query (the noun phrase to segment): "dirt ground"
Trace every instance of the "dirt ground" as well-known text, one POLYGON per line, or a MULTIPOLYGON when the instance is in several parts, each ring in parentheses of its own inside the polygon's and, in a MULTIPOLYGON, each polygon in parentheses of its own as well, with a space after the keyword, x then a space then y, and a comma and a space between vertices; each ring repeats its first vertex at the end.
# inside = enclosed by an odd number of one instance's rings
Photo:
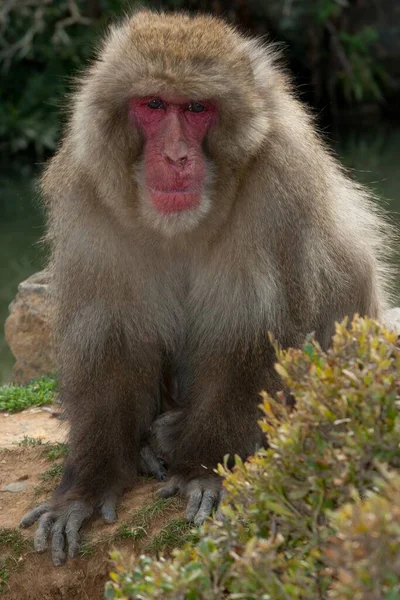
POLYGON ((59 449, 55 442, 64 442, 66 433, 64 424, 42 409, 32 409, 9 416, 0 413, 0 597, 9 600, 98 600, 104 597, 104 585, 112 566, 108 553, 115 548, 126 554, 132 554, 149 548, 169 552, 168 542, 174 541, 168 534, 169 525, 181 523, 182 507, 180 501, 165 502, 165 506, 155 499, 155 492, 160 485, 154 480, 141 480, 134 489, 125 495, 119 508, 119 521, 114 524, 106 524, 99 518, 92 520, 83 533, 82 556, 58 568, 52 567, 49 552, 39 555, 33 552, 32 541, 35 528, 19 531, 18 524, 25 512, 45 499, 56 485, 60 474, 62 457, 51 455, 52 448, 59 449), (11 485, 12 491, 4 489, 11 485))
POLYGON ((18 413, 12 414, 0 412, 0 449, 5 448, 11 448, 22 441, 25 437, 29 437, 42 440, 44 442, 61 442, 65 441, 67 432, 64 422, 54 417, 53 410, 48 407, 35 407, 18 413))

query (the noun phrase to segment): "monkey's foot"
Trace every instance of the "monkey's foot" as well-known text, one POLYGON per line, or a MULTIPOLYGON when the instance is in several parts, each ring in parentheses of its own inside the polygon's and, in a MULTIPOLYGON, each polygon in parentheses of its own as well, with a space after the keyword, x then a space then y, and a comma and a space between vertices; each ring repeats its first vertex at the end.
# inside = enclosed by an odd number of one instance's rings
POLYGON ((216 518, 222 519, 222 514, 219 510, 219 506, 224 494, 222 487, 222 480, 216 475, 209 475, 189 480, 186 478, 177 475, 172 477, 170 481, 158 491, 158 496, 165 498, 179 494, 183 494, 188 497, 188 501, 185 516, 187 520, 199 525, 216 510, 216 518))
MULTIPOLYGON (((77 500, 71 502, 62 508, 54 507, 51 502, 42 504, 38 506, 24 516, 20 523, 20 527, 29 527, 38 520, 38 527, 35 534, 34 541, 34 547, 36 552, 42 552, 48 548, 51 541, 52 557, 54 566, 62 565, 66 561, 68 548, 68 557, 72 558, 76 556, 79 545, 79 532, 84 521, 90 518, 93 513, 93 506, 81 500, 77 500)), ((109 521, 116 515, 115 509, 116 499, 110 497, 103 504, 101 508, 104 518, 109 521)))

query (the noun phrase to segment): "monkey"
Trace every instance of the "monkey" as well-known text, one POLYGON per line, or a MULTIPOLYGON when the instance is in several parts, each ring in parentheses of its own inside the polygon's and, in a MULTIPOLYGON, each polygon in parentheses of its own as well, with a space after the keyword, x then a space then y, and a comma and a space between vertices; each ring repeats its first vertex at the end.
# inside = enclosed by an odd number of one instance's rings
POLYGON ((60 484, 49 501, 33 509, 20 522, 24 528, 38 521, 34 548, 41 552, 51 544, 53 563, 58 566, 77 553, 81 525, 99 509, 106 521, 116 520, 117 503, 126 488, 133 486, 143 460, 162 479, 156 460, 159 455, 167 462, 169 479, 160 490, 161 496, 187 495, 186 518, 200 524, 221 501, 221 479, 214 471, 226 455, 246 458, 265 443, 258 422, 261 389, 275 395, 283 386, 274 367, 275 355, 268 332, 284 347, 299 347, 311 331, 323 348, 328 346, 335 322, 357 313, 378 319, 389 301, 387 260, 388 226, 368 190, 351 180, 321 139, 309 112, 299 101, 273 47, 212 16, 154 12, 143 8, 111 27, 96 57, 81 78, 72 99, 71 112, 60 147, 43 172, 41 185, 48 218, 47 237, 51 246, 50 266, 54 283, 60 395, 70 427, 70 449, 60 484), (174 386, 172 410, 162 415, 160 385, 166 371, 174 386))

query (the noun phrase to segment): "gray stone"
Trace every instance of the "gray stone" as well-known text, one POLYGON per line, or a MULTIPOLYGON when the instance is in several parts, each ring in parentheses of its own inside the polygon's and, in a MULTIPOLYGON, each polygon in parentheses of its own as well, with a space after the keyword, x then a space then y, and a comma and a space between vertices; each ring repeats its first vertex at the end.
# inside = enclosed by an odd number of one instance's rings
POLYGON ((20 481, 10 483, 3 486, 0 489, 1 492, 10 492, 15 493, 20 492, 24 490, 26 486, 26 484, 20 481))

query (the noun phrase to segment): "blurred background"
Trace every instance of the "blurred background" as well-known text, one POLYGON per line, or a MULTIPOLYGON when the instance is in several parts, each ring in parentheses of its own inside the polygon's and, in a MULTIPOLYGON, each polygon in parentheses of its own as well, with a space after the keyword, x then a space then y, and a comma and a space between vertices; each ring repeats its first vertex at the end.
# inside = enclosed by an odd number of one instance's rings
POLYGON ((313 107, 319 129, 355 178, 370 185, 377 193, 379 200, 400 224, 400 31, 400 0, 173 0, 141 2, 118 0, 0 0, 0 383, 6 381, 10 374, 13 358, 5 343, 2 326, 8 314, 8 305, 15 296, 18 283, 42 267, 45 259, 45 252, 38 242, 43 232, 43 216, 35 193, 35 180, 45 160, 56 148, 64 115, 65 98, 71 87, 71 79, 91 58, 95 42, 110 22, 127 11, 141 5, 170 10, 213 13, 224 17, 244 31, 263 36, 281 45, 285 65, 291 71, 301 99, 313 107))

